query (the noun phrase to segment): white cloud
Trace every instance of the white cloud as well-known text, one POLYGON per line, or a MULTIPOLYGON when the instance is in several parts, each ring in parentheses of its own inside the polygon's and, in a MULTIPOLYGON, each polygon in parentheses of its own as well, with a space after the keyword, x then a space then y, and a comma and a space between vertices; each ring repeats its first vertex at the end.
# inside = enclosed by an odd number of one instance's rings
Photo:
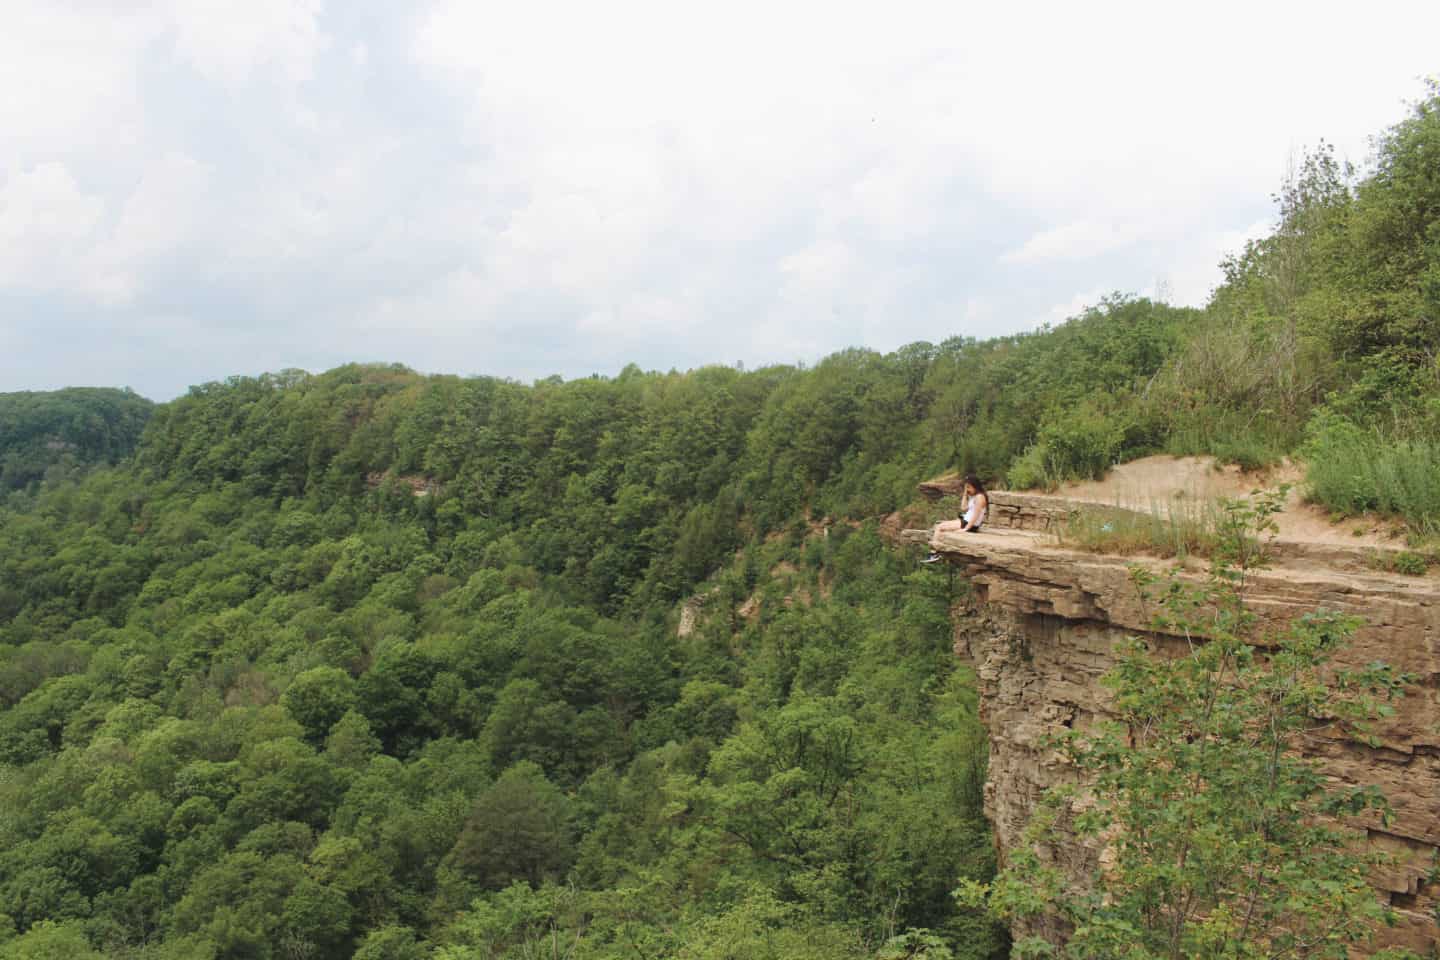
POLYGON ((64 267, 68 261, 86 254, 103 216, 105 203, 99 198, 84 192, 64 163, 48 162, 10 176, 0 186, 0 289, 11 287, 29 290, 46 289, 64 282, 64 267))
POLYGON ((1115 291, 1097 287, 1085 292, 1077 292, 1066 301, 1052 305, 1044 314, 1035 320, 1034 327, 1038 329, 1048 326, 1057 326, 1084 313, 1087 308, 1098 305, 1105 297, 1115 291))
MULTIPOLYGON (((365 6, 306 0, 156 0, 134 6, 54 2, 10 10, 1 36, 0 297, 22 292, 39 318, 86 308, 122 331, 155 316, 197 316, 194 359, 116 375, 162 395, 197 379, 303 357, 393 359, 424 367, 523 375, 727 361, 809 361, 849 344, 888 349, 918 339, 1001 334, 1070 316, 1112 290, 1143 290, 1163 277, 1177 302, 1201 303, 1219 276, 1215 263, 1262 222, 1291 152, 1324 136, 1359 160, 1367 137, 1398 117, 1432 60, 1440 10, 1392 0, 1355 19, 1296 4, 1243 5, 1237 0, 1190 8, 1129 2, 976 7, 930 0, 892 5, 742 2, 704 7, 664 2, 498 4, 451 0, 365 6)), ((0 378, 15 383, 67 358, 33 353, 0 359, 0 378)))
POLYGON ((392 296, 381 299, 362 317, 358 327, 361 332, 407 332, 419 335, 443 332, 465 322, 464 318, 476 319, 496 303, 496 292, 483 275, 468 267, 462 267, 447 273, 440 281, 407 296, 392 296))
POLYGON ((1223 279, 1219 264, 1225 256, 1241 253, 1248 241, 1262 239, 1274 229, 1274 220, 1260 219, 1243 228, 1219 231, 1197 238, 1182 251, 1183 258, 1174 264, 1162 278, 1170 287, 1172 302, 1178 305, 1204 307, 1215 288, 1219 286, 1223 279))
POLYGON ((273 70, 288 83, 296 83, 309 76, 314 60, 326 46, 326 39, 319 26, 322 0, 170 0, 167 9, 177 54, 203 76, 233 87, 243 86, 263 67, 273 70))
POLYGON ((207 196, 211 183, 211 170, 183 153, 170 153, 154 161, 120 209, 117 224, 98 255, 117 272, 129 274, 122 286, 131 296, 141 281, 136 274, 152 261, 166 257, 181 248, 205 219, 207 196))
POLYGON ((1028 239, 1023 245, 1004 254, 1000 258, 1003 263, 1035 263, 1056 260, 1086 260, 1124 247, 1141 237, 1143 230, 1134 224, 1122 225, 1111 222, 1087 221, 1074 222, 1040 232, 1028 239))
POLYGON ((111 206, 100 196, 86 192, 63 164, 48 162, 8 178, 0 187, 0 293, 8 288, 70 297, 78 294, 102 305, 124 304, 139 292, 147 268, 180 248, 201 216, 209 172, 191 158, 177 153, 158 158, 130 193, 111 206))
POLYGON ((0 31, 0 131, 4 131, 3 162, 28 167, 49 161, 70 161, 76 154, 99 149, 110 151, 139 137, 143 108, 135 74, 152 24, 150 16, 114 12, 104 5, 86 6, 57 3, 8 4, 4 11, 4 29, 0 31))
POLYGON ((628 347, 636 339, 651 336, 668 336, 694 330, 705 321, 696 303, 663 295, 646 294, 634 297, 615 307, 605 307, 592 311, 579 319, 575 330, 583 335, 624 340, 628 347))
MULTIPOLYGON (((707 238, 710 255, 685 267, 701 301, 713 303, 737 283, 763 285, 765 265, 779 263, 751 338, 758 343, 842 345, 837 336, 885 337, 913 317, 956 316, 969 290, 955 289, 948 308, 911 302, 947 269, 922 258, 969 228, 1005 238, 1005 224, 976 225, 971 198, 982 194, 1011 208, 1030 233, 989 254, 1005 265, 1033 268, 1105 258, 1095 269, 1106 272, 1144 238, 1131 272, 1098 278, 1106 288, 1138 289, 1165 272, 1185 296, 1214 273, 1217 195, 1260 208, 1275 179, 1278 127, 1290 138, 1324 131, 1325 97, 1286 104, 1283 126, 1272 109, 1250 109, 1257 78, 1283 87, 1292 69, 1258 61, 1250 72, 1214 70, 1207 49, 1256 46, 1254 38, 1235 38, 1222 14, 1184 14, 1160 28, 1151 5, 965 10, 939 3, 907 4, 879 19, 857 5, 763 7, 747 3, 701 14, 672 4, 622 3, 574 11, 552 4, 500 7, 457 2, 436 3, 416 33, 415 53, 469 103, 467 139, 492 150, 488 173, 530 197, 479 243, 497 281, 563 292, 583 315, 619 324, 625 289, 670 296, 673 283, 654 254, 678 229, 707 238), (768 258, 747 259, 745 246, 782 233, 795 234, 768 258), (1209 43, 1160 43, 1155 29, 1209 43), (597 167, 596 153, 619 161, 597 167)), ((967 276, 983 275, 973 251, 962 263, 967 276)))

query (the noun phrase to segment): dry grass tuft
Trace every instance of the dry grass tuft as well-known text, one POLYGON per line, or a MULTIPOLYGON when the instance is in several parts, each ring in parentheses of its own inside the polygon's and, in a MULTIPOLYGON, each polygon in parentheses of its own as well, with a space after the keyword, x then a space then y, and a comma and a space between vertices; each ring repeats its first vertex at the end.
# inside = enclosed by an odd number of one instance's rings
POLYGON ((1090 552, 1118 555, 1144 554, 1166 558, 1210 555, 1218 541, 1217 533, 1221 511, 1217 501, 1186 498, 1179 498, 1166 503, 1152 502, 1145 511, 1119 506, 1096 505, 1092 508, 1076 509, 1056 533, 1057 541, 1066 546, 1090 552))

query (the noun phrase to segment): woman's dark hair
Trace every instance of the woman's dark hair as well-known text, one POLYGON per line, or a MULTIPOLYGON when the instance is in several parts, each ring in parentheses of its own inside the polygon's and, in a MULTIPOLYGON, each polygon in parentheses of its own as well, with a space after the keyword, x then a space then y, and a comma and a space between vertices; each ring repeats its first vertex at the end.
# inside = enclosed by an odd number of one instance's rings
POLYGON ((963 485, 973 486, 977 494, 985 494, 986 490, 978 477, 972 474, 964 476, 963 485))

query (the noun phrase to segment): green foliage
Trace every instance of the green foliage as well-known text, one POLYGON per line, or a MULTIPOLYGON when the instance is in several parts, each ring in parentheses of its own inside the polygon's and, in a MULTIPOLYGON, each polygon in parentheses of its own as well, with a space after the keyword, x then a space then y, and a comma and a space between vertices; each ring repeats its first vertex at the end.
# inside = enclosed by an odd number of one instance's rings
POLYGON ((1304 156, 1277 194, 1280 217, 1275 231, 1225 262, 1226 283, 1216 292, 1204 322, 1159 381, 1152 401, 1173 422, 1168 448, 1177 453, 1213 452, 1242 464, 1270 462, 1299 445, 1311 413, 1322 404, 1367 429, 1379 429, 1394 439, 1413 439, 1424 434, 1393 427, 1413 405, 1440 392, 1434 349, 1440 330, 1440 231, 1440 186, 1432 159, 1440 141, 1440 88, 1432 81, 1407 117, 1376 140, 1371 175, 1357 181, 1353 170, 1335 159, 1333 147, 1324 143, 1304 156))
POLYGON ((946 944, 943 938, 930 932, 913 929, 888 940, 877 955, 877 960, 953 960, 955 954, 946 944))
POLYGON ((370 932, 359 946, 354 955, 352 960, 427 960, 431 955, 428 946, 418 940, 413 930, 403 926, 387 926, 370 932))
POLYGON ((866 957, 870 952, 842 927, 807 919, 791 905, 779 901, 765 891, 755 891, 727 911, 698 923, 684 938, 675 955, 678 960, 721 960, 741 956, 758 960, 839 960, 866 957))
POLYGON ((92 949, 84 934, 80 924, 74 922, 57 924, 50 921, 40 921, 23 935, 0 946, 0 957, 4 960, 102 960, 103 955, 92 949))
POLYGON ((1429 534, 1440 532, 1440 443, 1433 438, 1388 438, 1375 428, 1368 429, 1330 411, 1321 411, 1311 423, 1306 444, 1308 493, 1313 500, 1342 515, 1371 511, 1404 519, 1415 530, 1429 534))
POLYGON ((349 674, 335 667, 324 666, 310 669, 295 678, 282 696, 281 701, 291 716, 305 728, 308 736, 315 741, 322 739, 338 721, 355 706, 356 698, 353 681, 349 674))
POLYGON ((127 389, 72 388, 46 393, 0 393, 0 496, 9 491, 33 487, 47 478, 54 481, 78 476, 91 465, 116 463, 132 454, 153 408, 151 402, 127 389))
POLYGON ((1048 417, 1039 431, 1036 442, 1012 463, 1008 475, 1009 485, 1017 489, 1040 488, 1052 489, 1067 480, 1100 479, 1117 460, 1124 444, 1125 432, 1123 421, 1105 414, 1091 404, 1083 404, 1048 417))
MULTIPOLYGON (((106 953, 164 956, 421 956, 464 945, 451 921, 508 884, 570 883, 592 908, 580 939, 601 956, 641 942, 702 951, 714 920, 739 909, 738 889, 761 890, 801 932, 762 933, 790 944, 815 936, 863 954, 906 926, 950 939, 977 923, 944 896, 956 873, 985 877, 993 867, 977 789, 985 742, 949 654, 945 596, 918 595, 874 531, 841 526, 731 553, 748 531, 737 472, 745 468, 743 429, 723 455, 702 443, 678 473, 671 452, 694 442, 682 423, 653 451, 650 430, 674 414, 667 396, 709 409, 711 440, 761 406, 774 381, 721 371, 544 389, 426 380, 398 370, 343 370, 321 378, 285 377, 210 386, 161 411, 136 467, 97 472, 0 509, 0 569, 8 590, 0 626, 0 723, 6 755, 0 905, 17 935, 54 921, 106 953), (491 402, 506 396, 533 481, 464 466, 473 449, 426 427, 469 387, 491 402), (453 469, 430 499, 397 488, 340 482, 336 462, 348 469, 422 464, 443 448, 453 469), (728 563, 698 635, 682 643, 663 624, 664 597, 728 563), (745 841, 728 829, 757 816, 754 798, 788 781, 810 785, 775 805, 785 822, 759 824, 745 841), (563 485, 546 459, 556 454, 549 404, 573 419, 563 485), (286 457, 255 452, 276 439, 306 447, 304 471, 284 480, 286 457), (782 616, 778 601, 803 563, 807 606, 782 616), (772 599, 754 624, 737 612, 752 590, 772 599), (755 738, 782 751, 772 766, 745 754, 755 738), (574 531, 577 518, 605 542, 601 552, 574 531), (833 756, 800 747, 812 735, 839 751, 833 756), (256 473, 229 455, 273 464, 256 473), (805 852, 773 861, 794 840, 805 852)), ((855 504, 871 495, 844 463, 835 490, 855 504)), ((872 360, 878 390, 889 361, 872 360)))
POLYGON ((1146 415, 1141 398, 1181 345, 1181 333, 1200 313, 1116 294, 1057 327, 1036 333, 978 343, 956 339, 941 345, 925 381, 933 399, 921 435, 939 463, 989 480, 1007 476, 1011 485, 1050 486, 1070 476, 1087 476, 1107 468, 1117 459, 1153 452, 1164 442, 1164 423, 1146 415))
POLYGON ((1424 575, 1429 565, 1429 561, 1426 556, 1420 553, 1409 551, 1402 551, 1395 556, 1393 563, 1393 569, 1397 572, 1412 576, 1420 576, 1424 575))
POLYGON ((573 859, 574 846, 571 809, 567 798, 545 778, 543 771, 533 763, 521 762, 510 768, 479 798, 446 862, 450 868, 480 889, 496 890, 521 880, 534 885, 563 877, 573 859))
POLYGON ((1378 549, 1367 551, 1366 558, 1367 565, 1372 569, 1409 576, 1425 576, 1431 566, 1440 564, 1440 549, 1433 545, 1420 550, 1384 550, 1378 549))
POLYGON ((1296 749, 1322 715, 1351 736, 1366 737, 1366 721, 1394 712, 1388 704, 1412 679, 1380 663, 1337 673, 1332 660, 1357 626, 1354 619, 1323 611, 1301 616, 1282 630, 1267 631, 1242 601, 1247 576, 1264 561, 1257 535, 1271 530, 1279 496, 1228 506, 1209 580, 1198 585, 1175 574, 1167 582, 1138 567, 1133 576, 1143 600, 1158 603, 1152 641, 1132 640, 1106 681, 1113 689, 1119 722, 1056 737, 1055 747, 1085 775, 1078 785, 1052 790, 1026 832, 1026 842, 992 884, 968 883, 958 893, 968 903, 986 903, 1003 917, 1057 916, 1069 932, 1060 944, 1036 940, 1016 945, 1032 956, 1096 957, 1348 957, 1385 915, 1366 879, 1384 856, 1356 849, 1353 835, 1334 822, 1335 815, 1387 815, 1386 800, 1374 787, 1346 788, 1332 783, 1296 749), (1074 890, 1046 853, 1056 844, 1104 844, 1113 859, 1074 890))
POLYGON ((1257 432, 1242 432, 1213 441, 1210 450, 1219 462, 1238 465, 1243 472, 1257 472, 1277 465, 1285 458, 1285 447, 1271 438, 1257 432))

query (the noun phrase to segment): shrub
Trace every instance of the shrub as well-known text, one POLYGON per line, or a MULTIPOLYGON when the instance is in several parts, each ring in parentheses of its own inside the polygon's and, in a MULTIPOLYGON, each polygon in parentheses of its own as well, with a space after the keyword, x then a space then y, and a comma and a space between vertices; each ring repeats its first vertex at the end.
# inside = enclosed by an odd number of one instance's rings
POLYGON ((1237 464, 1244 472, 1259 471, 1275 465, 1284 459, 1285 451, 1283 447, 1262 434, 1253 432, 1238 434, 1212 443, 1213 454, 1220 462, 1237 464))
POLYGON ((1088 405, 1075 408, 1060 417, 1045 424, 1039 432, 1039 443, 1046 451, 1047 465, 1053 475, 1063 478, 1100 479, 1116 460, 1124 438, 1125 424, 1088 405))
POLYGON ((1038 432, 1037 440, 1012 462, 1006 478, 1013 489, 1053 488, 1068 479, 1100 479, 1117 460, 1125 443, 1127 423, 1123 418, 1108 415, 1087 403, 1047 419, 1038 432))
POLYGON ((1369 564, 1373 569, 1410 576, 1422 576, 1426 573, 1431 560, 1425 553, 1407 550, 1396 552, 1375 552, 1368 558, 1369 564))
POLYGON ((1407 551, 1401 553, 1394 558, 1394 567, 1397 572, 1407 575, 1416 576, 1424 575, 1428 565, 1425 557, 1418 553, 1407 551))
POLYGON ((1006 484, 1011 490, 1052 489, 1059 484, 1048 472, 1046 464, 1046 449, 1039 443, 1032 445, 1013 461, 1008 470, 1006 484))
POLYGON ((1440 532, 1440 442, 1426 438, 1390 438, 1325 410, 1311 421, 1305 448, 1310 499, 1346 516, 1369 510, 1402 518, 1413 528, 1424 533, 1440 532))
POLYGON ((1195 456, 1212 455, 1222 463, 1234 463, 1246 472, 1266 469, 1280 463, 1297 442, 1297 438, 1281 423, 1274 423, 1252 414, 1241 416, 1218 410, 1190 411, 1169 435, 1164 444, 1164 451, 1175 456, 1195 456))

